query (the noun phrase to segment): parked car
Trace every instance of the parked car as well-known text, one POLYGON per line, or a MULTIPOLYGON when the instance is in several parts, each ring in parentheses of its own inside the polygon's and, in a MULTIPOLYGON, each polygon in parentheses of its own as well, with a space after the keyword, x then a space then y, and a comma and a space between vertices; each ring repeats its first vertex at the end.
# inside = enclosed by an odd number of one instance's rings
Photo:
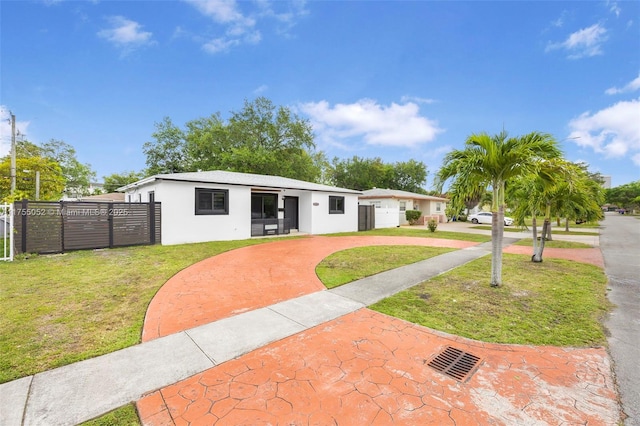
MULTIPOLYGON (((492 212, 478 212, 480 213, 469 215, 468 220, 475 224, 492 224, 492 212)), ((513 219, 505 216, 504 219, 504 225, 509 226, 513 224, 513 219)))

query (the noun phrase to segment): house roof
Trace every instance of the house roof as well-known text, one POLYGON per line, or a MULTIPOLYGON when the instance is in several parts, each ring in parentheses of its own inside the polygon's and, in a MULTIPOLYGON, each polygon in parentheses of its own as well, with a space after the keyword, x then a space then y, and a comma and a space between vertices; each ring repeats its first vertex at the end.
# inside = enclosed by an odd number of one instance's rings
POLYGON ((126 191, 137 187, 146 185, 158 181, 179 181, 195 183, 209 183, 279 189, 293 189, 313 191, 332 192, 355 194, 361 194, 361 192, 348 189, 313 183, 284 177, 244 173, 217 170, 213 171, 191 172, 182 173, 164 174, 155 175, 127 185, 117 189, 120 191, 126 191))
POLYGON ((406 191, 399 190, 385 189, 375 188, 369 190, 363 191, 362 195, 359 196, 360 199, 368 199, 391 198, 403 199, 424 200, 436 201, 445 202, 450 201, 445 198, 432 196, 421 194, 414 193, 406 191))
POLYGON ((108 193, 106 194, 101 194, 79 197, 77 201, 103 201, 124 202, 125 200, 125 193, 108 193))

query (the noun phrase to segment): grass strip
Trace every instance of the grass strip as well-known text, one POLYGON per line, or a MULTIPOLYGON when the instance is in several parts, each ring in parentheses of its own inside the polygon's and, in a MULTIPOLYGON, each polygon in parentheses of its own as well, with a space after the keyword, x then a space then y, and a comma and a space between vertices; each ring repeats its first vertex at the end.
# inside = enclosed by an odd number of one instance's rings
POLYGON ((372 246, 349 249, 334 253, 323 260, 316 268, 316 273, 325 286, 330 289, 362 278, 449 252, 455 249, 417 246, 372 246))
MULTIPOLYGON (((577 242, 565 241, 557 240, 545 241, 545 248, 566 248, 570 249, 593 248, 593 245, 577 242)), ((533 239, 528 238, 526 239, 522 239, 514 243, 514 245, 523 246, 527 246, 532 247, 533 243, 533 239)))
POLYGON ((141 424, 136 410, 134 404, 128 404, 97 418, 81 423, 80 426, 138 426, 141 424))
POLYGON ((441 231, 437 230, 432 232, 424 228, 398 227, 400 228, 384 228, 358 232, 353 232, 332 234, 328 234, 325 236, 404 236, 415 237, 432 238, 449 239, 476 242, 480 242, 481 243, 491 241, 491 237, 487 235, 466 233, 459 232, 441 231))

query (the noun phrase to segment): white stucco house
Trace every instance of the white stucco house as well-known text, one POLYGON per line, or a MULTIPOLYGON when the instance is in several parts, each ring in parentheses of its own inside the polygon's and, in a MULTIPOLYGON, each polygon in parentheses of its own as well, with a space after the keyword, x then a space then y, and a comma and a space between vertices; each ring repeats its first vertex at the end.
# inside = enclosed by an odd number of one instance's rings
POLYGON ((426 224, 428 220, 434 219, 440 222, 446 222, 447 218, 445 213, 448 200, 444 198, 397 190, 375 188, 370 190, 364 191, 359 197, 360 205, 375 205, 375 228, 395 227, 409 224, 405 217, 406 210, 418 210, 423 213, 417 224, 426 224))
POLYGON ((247 239, 255 236, 288 233, 290 229, 309 234, 319 234, 358 231, 358 197, 362 192, 281 177, 223 171, 194 172, 155 175, 117 189, 125 194, 125 202, 161 202, 161 239, 163 245, 197 242, 247 239))

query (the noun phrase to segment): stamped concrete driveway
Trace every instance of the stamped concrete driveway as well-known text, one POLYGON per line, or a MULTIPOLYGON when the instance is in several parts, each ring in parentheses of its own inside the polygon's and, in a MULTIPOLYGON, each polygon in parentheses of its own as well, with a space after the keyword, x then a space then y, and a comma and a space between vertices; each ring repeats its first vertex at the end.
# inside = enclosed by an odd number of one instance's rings
MULTIPOLYGON (((268 345, 146 396, 136 404, 144 425, 367 425, 371 424, 402 425, 529 425, 568 424, 615 425, 619 419, 619 409, 608 356, 604 348, 562 348, 488 344, 442 333, 363 308, 354 312, 268 345), (473 368, 461 381, 433 369, 427 364, 448 347, 479 357, 473 368)), ((372 237, 314 237, 249 247, 220 255, 186 269, 165 285, 149 307, 149 317, 145 325, 145 338, 149 339, 307 293, 323 290, 313 271, 320 260, 330 253, 350 247, 378 244, 470 245, 443 240, 372 237), (250 279, 252 269, 262 271, 250 279)))

